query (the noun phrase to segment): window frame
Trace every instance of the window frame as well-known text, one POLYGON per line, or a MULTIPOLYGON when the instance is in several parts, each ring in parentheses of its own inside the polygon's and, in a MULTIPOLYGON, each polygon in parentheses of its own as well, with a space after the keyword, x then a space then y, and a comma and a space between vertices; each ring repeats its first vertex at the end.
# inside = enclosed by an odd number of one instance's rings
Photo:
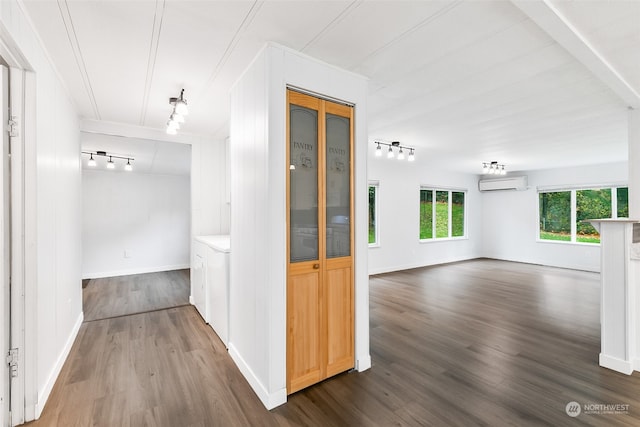
POLYGON ((439 186, 425 185, 421 185, 419 189, 418 200, 418 239, 420 243, 425 243, 460 240, 468 240, 468 215, 467 200, 468 190, 463 188, 456 188, 439 186), (432 237, 428 238, 420 238, 420 195, 421 191, 432 191, 432 237), (436 234, 436 196, 437 192, 448 192, 448 217, 447 221, 448 237, 437 237, 436 234), (463 234, 460 236, 453 236, 453 197, 452 193, 463 193, 464 206, 463 217, 463 234))
POLYGON ((561 187, 551 187, 549 188, 539 187, 537 191, 537 223, 536 242, 541 243, 563 244, 576 245, 599 246, 601 242, 583 242, 577 241, 577 192, 587 190, 605 190, 609 189, 611 192, 611 219, 618 219, 618 206, 617 194, 619 188, 628 188, 628 183, 617 183, 615 184, 596 184, 585 186, 561 187), (540 236, 540 193, 553 193, 555 192, 570 192, 570 225, 571 233, 570 240, 560 240, 542 239, 540 236))
MULTIPOLYGON (((369 248, 376 248, 381 246, 380 241, 380 218, 379 214, 380 198, 380 182, 376 180, 368 180, 368 190, 373 187, 375 190, 374 213, 375 217, 374 229, 375 231, 375 242, 371 243, 367 243, 369 248)), ((369 203, 368 206, 369 209, 369 203)))

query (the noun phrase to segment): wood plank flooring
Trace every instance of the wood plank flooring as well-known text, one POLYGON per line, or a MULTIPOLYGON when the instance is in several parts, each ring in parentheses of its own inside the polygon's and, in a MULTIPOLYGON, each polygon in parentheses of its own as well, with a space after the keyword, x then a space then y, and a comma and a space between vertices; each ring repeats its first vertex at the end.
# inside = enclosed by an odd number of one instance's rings
POLYGON ((83 305, 85 321, 90 321, 185 305, 189 303, 190 284, 189 269, 95 279, 90 280, 83 290, 83 305))
POLYGON ((345 373, 290 396, 288 403, 269 412, 265 410, 231 360, 219 339, 190 306, 84 323, 42 416, 33 426, 499 426, 565 426, 578 425, 607 426, 640 426, 640 374, 627 376, 599 367, 599 278, 597 274, 490 260, 478 260, 372 276, 370 282, 372 370, 361 373, 345 373), (572 400, 582 404, 629 404, 626 414, 581 414, 574 419, 566 415, 564 406, 572 400))

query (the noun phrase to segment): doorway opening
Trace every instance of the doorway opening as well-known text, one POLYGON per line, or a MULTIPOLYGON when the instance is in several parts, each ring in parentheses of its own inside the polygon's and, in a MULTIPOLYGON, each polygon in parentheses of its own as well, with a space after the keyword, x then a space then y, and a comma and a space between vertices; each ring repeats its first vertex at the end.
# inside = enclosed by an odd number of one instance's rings
POLYGON ((94 157, 95 163, 89 163, 87 156, 83 156, 82 175, 83 205, 82 210, 83 282, 83 302, 84 322, 93 321, 176 307, 189 304, 190 284, 191 197, 191 145, 138 138, 83 132, 81 142, 83 152, 105 151, 108 155, 94 157), (131 158, 131 168, 124 169, 125 162, 108 169, 109 155, 131 158))

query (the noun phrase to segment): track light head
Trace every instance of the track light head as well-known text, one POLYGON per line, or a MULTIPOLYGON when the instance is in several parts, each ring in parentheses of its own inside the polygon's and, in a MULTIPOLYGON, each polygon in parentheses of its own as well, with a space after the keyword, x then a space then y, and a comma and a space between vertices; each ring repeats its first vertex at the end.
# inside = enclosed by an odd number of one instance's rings
POLYGON ((169 120, 175 122, 179 124, 184 123, 184 117, 180 114, 174 111, 170 116, 169 120))
POLYGON ((188 112, 187 101, 184 97, 184 89, 181 89, 181 92, 179 97, 175 98, 171 98, 169 99, 169 103, 174 106, 175 112, 182 116, 184 116, 188 115, 188 112))
POLYGON ((167 123, 167 127, 169 128, 173 128, 177 130, 180 129, 180 125, 177 121, 169 120, 167 123))

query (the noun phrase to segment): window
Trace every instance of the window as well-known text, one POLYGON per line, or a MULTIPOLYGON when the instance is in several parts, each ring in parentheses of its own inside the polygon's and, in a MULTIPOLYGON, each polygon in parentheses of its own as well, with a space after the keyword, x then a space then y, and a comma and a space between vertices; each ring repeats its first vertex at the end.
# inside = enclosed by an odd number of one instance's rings
POLYGON ((459 238, 465 236, 465 191, 456 191, 425 188, 420 189, 420 223, 419 236, 420 240, 459 238))
POLYGON ((451 193, 452 197, 452 202, 451 206, 452 214, 452 237, 462 237, 465 235, 464 230, 464 222, 465 214, 464 205, 465 193, 458 191, 451 193))
POLYGON ((628 216, 628 188, 624 187, 599 188, 545 192, 539 192, 539 240, 548 240, 584 243, 600 243, 600 238, 599 234, 592 225, 583 221, 590 219, 605 218, 620 218, 628 216))
POLYGON ((420 239, 429 239, 433 238, 433 191, 429 190, 420 190, 420 239))
POLYGON ((449 237, 449 191, 436 191, 435 220, 436 238, 444 238, 449 237))
POLYGON ((617 218, 628 218, 629 215, 628 210, 628 190, 627 186, 622 188, 617 188, 616 206, 617 212, 617 218))
POLYGON ((590 224, 582 221, 589 219, 600 218, 612 218, 611 189, 589 189, 585 190, 580 190, 576 191, 576 241, 584 243, 600 243, 599 232, 590 224))
POLYGON ((562 192, 539 193, 540 227, 540 239, 547 240, 571 241, 571 191, 564 191, 562 192))
POLYGON ((378 183, 370 183, 368 188, 369 192, 369 233, 368 242, 370 246, 379 246, 378 229, 378 191, 379 187, 378 183))

